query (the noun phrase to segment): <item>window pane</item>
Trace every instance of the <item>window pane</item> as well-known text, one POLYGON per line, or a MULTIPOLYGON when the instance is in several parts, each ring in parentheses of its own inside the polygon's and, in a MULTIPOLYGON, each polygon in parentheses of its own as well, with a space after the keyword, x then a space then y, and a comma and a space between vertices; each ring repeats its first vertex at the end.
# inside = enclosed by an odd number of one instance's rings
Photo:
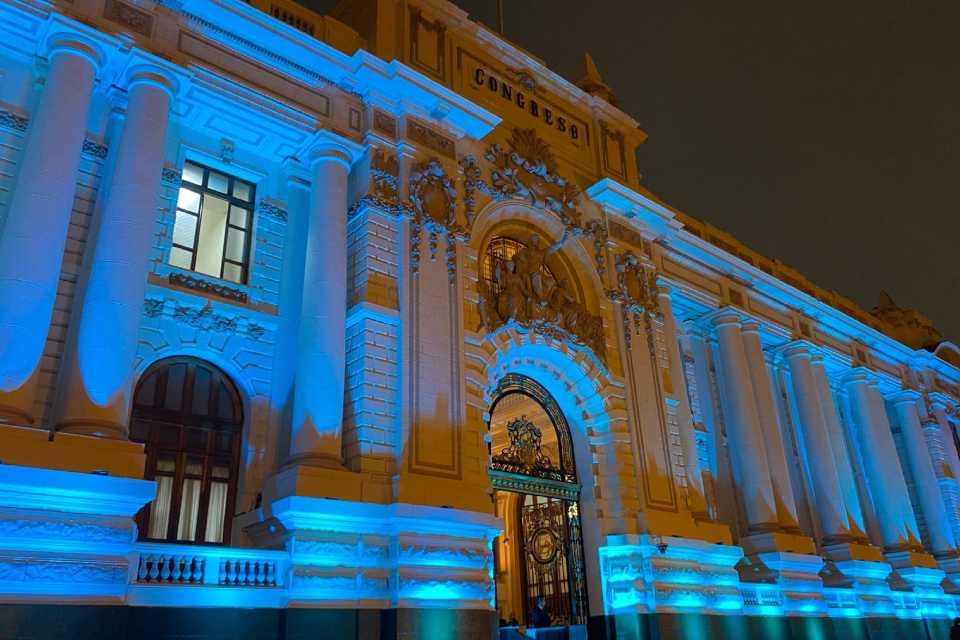
POLYGON ((157 380, 157 374, 153 373, 145 377, 139 384, 136 392, 135 403, 138 405, 153 406, 155 401, 156 384, 157 380))
POLYGON ((182 179, 181 180, 199 185, 203 184, 202 183, 203 168, 188 162, 184 164, 182 179))
POLYGON ((160 473, 173 473, 175 470, 175 461, 171 458, 159 458, 156 463, 156 471, 160 473))
POLYGON ((194 246, 197 217, 189 213, 177 211, 173 235, 173 243, 191 248, 194 246))
POLYGON ((225 258, 239 262, 243 262, 245 243, 246 233, 231 227, 228 231, 225 258))
POLYGON ((211 390, 211 374, 209 370, 199 366, 195 368, 193 394, 193 402, 192 413, 195 415, 205 416, 209 414, 209 401, 211 390))
POLYGON ((157 493, 151 507, 148 536, 150 538, 165 539, 167 535, 167 529, 169 521, 170 507, 173 479, 168 476, 159 476, 156 478, 157 486, 157 493))
POLYGON ((230 210, 230 224, 241 227, 247 228, 248 211, 242 207, 231 205, 230 210))
POLYGON ((169 367, 166 388, 166 392, 163 407, 170 410, 180 410, 182 405, 182 400, 184 381, 186 370, 186 364, 177 364, 169 367))
POLYGON ((196 214, 199 210, 200 202, 200 194, 190 189, 181 187, 178 198, 177 207, 191 212, 196 214))
POLYGON ((209 189, 226 194, 228 191, 228 179, 225 175, 211 171, 208 173, 208 180, 207 185, 209 189))
POLYGON ((199 508, 201 481, 197 479, 184 479, 183 486, 179 520, 177 534, 177 540, 183 540, 192 541, 195 539, 199 508))
POLYGON ((238 283, 242 283, 243 280, 242 275, 242 268, 238 265, 231 263, 223 263, 223 279, 238 283))
POLYGON ((229 485, 224 482, 212 482, 210 486, 209 500, 205 534, 204 539, 206 542, 217 543, 222 542, 223 535, 224 521, 227 514, 227 498, 229 485))
POLYGON ((185 269, 191 269, 193 252, 176 247, 172 247, 169 261, 171 265, 185 269))
POLYGON ((204 200, 197 250, 197 256, 195 270, 216 277, 220 277, 224 238, 227 222, 228 203, 223 199, 208 195, 204 200))
POLYGON ((241 200, 250 201, 252 190, 249 184, 236 180, 233 186, 233 196, 241 200))

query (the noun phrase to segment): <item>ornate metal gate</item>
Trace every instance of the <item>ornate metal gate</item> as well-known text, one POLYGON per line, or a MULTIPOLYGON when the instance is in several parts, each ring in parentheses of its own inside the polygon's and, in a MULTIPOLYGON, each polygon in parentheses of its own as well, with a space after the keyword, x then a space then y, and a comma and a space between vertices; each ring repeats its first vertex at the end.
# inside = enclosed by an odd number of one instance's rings
POLYGON ((539 597, 544 597, 547 611, 555 625, 582 624, 586 622, 586 609, 583 570, 583 557, 577 503, 555 498, 526 494, 520 505, 520 520, 523 534, 525 599, 528 611, 533 609, 539 597))
POLYGON ((527 615, 535 606, 538 598, 544 598, 547 611, 554 625, 585 624, 588 616, 579 505, 580 488, 574 469, 570 431, 563 415, 552 398, 544 389, 528 378, 509 374, 499 385, 497 399, 512 393, 521 393, 535 400, 544 409, 557 432, 559 460, 553 461, 541 447, 542 434, 539 428, 524 416, 507 422, 508 446, 491 457, 490 475, 493 486, 498 489, 524 494, 518 505, 523 561, 521 579, 527 615))

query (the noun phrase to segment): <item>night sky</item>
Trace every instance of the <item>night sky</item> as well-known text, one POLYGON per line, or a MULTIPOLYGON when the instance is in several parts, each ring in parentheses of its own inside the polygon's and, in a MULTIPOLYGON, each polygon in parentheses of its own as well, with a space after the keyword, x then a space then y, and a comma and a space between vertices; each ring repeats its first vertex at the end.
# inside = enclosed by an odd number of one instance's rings
MULTIPOLYGON (((875 305, 879 291, 886 288, 900 306, 920 308, 947 337, 960 342, 960 275, 956 249, 960 236, 960 2, 820 2, 617 0, 504 0, 506 37, 537 56, 557 73, 574 81, 583 52, 589 50, 624 111, 633 116, 650 136, 638 155, 644 185, 677 208, 728 231, 756 251, 790 265, 824 288, 837 290, 868 310, 875 305)), ((495 26, 496 0, 457 0, 457 4, 481 22, 495 26)), ((323 11, 334 3, 321 0, 310 4, 323 11)))

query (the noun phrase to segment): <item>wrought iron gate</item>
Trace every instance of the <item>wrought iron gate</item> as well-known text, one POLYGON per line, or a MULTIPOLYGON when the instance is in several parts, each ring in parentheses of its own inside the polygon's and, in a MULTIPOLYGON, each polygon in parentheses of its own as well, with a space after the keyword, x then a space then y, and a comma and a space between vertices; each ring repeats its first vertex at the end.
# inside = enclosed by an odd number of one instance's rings
POLYGON ((580 523, 577 503, 556 498, 526 494, 520 504, 520 519, 522 531, 525 609, 531 611, 540 597, 544 598, 546 611, 555 625, 581 624, 586 623, 586 609, 583 564, 583 553, 580 532, 580 523))

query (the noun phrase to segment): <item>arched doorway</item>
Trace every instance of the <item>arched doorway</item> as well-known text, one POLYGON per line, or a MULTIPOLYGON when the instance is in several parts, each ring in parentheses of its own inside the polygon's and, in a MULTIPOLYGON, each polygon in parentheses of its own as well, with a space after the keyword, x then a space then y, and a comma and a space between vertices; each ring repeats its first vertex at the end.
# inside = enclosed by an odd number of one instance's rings
POLYGON ((179 357, 158 361, 143 374, 136 388, 131 419, 131 440, 144 443, 146 456, 145 479, 157 481, 157 497, 137 515, 141 539, 216 544, 228 543, 236 493, 243 420, 242 402, 234 384, 222 371, 210 364, 194 358, 179 357))
POLYGON ((491 461, 489 472, 494 490, 496 515, 504 520, 504 531, 495 542, 496 602, 500 618, 530 625, 530 613, 539 598, 543 598, 552 623, 557 626, 585 624, 587 616, 586 586, 579 506, 580 488, 575 468, 570 430, 557 404, 545 389, 528 377, 509 373, 498 385, 490 411, 491 461))

